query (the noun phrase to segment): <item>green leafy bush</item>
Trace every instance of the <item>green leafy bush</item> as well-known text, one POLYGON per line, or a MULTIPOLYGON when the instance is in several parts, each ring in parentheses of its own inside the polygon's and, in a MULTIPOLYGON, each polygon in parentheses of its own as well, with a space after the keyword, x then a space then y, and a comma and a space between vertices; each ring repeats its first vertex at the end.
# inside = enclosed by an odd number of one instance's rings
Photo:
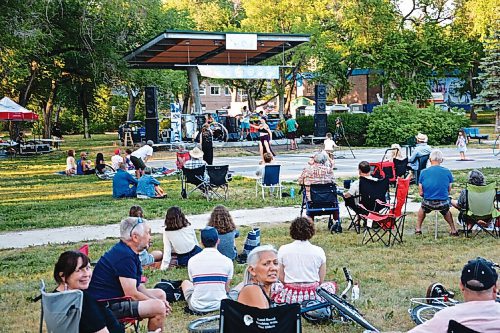
POLYGON ((405 102, 391 102, 375 108, 374 112, 370 116, 370 120, 368 125, 366 141, 368 145, 377 146, 388 146, 393 143, 406 143, 408 139, 414 136, 419 132, 424 133, 429 136, 429 144, 433 145, 448 144, 455 142, 458 129, 469 126, 469 120, 465 118, 463 112, 445 112, 440 109, 432 106, 421 110, 412 104, 405 102))
MULTIPOLYGON (((363 114, 356 114, 344 113, 342 114, 332 114, 328 115, 327 120, 328 132, 335 133, 337 129, 336 124, 336 119, 341 117, 346 138, 352 146, 361 146, 365 144, 369 115, 363 114)), ((314 117, 312 116, 297 117, 296 121, 299 125, 298 132, 299 135, 314 135, 314 117)))

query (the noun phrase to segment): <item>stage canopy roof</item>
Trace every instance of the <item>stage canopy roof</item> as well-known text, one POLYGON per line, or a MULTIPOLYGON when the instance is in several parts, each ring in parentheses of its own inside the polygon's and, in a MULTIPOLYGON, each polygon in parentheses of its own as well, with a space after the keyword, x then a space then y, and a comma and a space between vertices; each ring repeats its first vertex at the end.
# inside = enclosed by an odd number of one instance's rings
POLYGON ((310 40, 310 36, 303 34, 246 33, 187 31, 174 31, 168 30, 128 54, 124 58, 132 68, 167 69, 180 69, 184 66, 213 65, 254 65, 262 61, 310 40))

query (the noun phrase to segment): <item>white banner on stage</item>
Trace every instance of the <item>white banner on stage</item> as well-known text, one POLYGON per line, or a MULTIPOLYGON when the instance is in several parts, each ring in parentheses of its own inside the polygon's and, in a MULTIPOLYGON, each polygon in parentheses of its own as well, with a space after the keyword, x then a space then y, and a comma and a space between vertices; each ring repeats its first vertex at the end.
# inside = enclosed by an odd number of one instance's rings
POLYGON ((257 34, 226 34, 226 50, 257 50, 257 34))
POLYGON ((198 69, 203 77, 223 79, 279 79, 279 66, 255 66, 233 65, 197 65, 198 69))

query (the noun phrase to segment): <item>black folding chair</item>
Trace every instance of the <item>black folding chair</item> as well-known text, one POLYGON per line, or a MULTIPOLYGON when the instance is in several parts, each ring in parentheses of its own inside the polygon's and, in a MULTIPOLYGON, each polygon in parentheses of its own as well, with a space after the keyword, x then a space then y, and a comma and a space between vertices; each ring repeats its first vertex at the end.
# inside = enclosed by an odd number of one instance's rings
POLYGON ((221 301, 220 318, 220 333, 231 333, 235 332, 242 333, 301 333, 301 323, 300 306, 298 303, 285 305, 267 309, 262 309, 245 305, 229 299, 225 299, 221 301))
POLYGON ((304 210, 306 211, 306 215, 313 219, 316 216, 329 215, 328 227, 331 232, 342 232, 342 230, 339 219, 339 205, 337 195, 337 186, 333 183, 328 184, 312 184, 309 188, 309 200, 307 197, 305 186, 302 186, 302 195, 301 216, 304 210))
POLYGON ((447 333, 481 333, 478 331, 476 331, 469 328, 465 326, 454 320, 450 320, 449 323, 447 333))
POLYGON ((182 177, 181 181, 182 181, 181 197, 185 199, 192 193, 197 190, 201 191, 205 196, 207 191, 206 187, 206 183, 204 178, 205 174, 205 166, 201 166, 193 169, 182 167, 182 177), (188 191, 188 184, 194 185, 194 187, 188 191))
POLYGON ((416 158, 417 163, 418 161, 418 167, 416 171, 415 169, 415 174, 414 183, 418 185, 419 183, 419 178, 422 171, 427 168, 427 166, 429 159, 429 154, 425 155, 422 155, 416 158))
POLYGON ((209 177, 209 181, 206 185, 207 195, 207 200, 213 198, 217 198, 227 200, 228 194, 228 182, 231 178, 228 178, 228 170, 229 166, 225 165, 219 166, 212 165, 205 167, 209 177))
POLYGON ((405 178, 407 174, 408 170, 407 166, 408 164, 408 157, 407 157, 402 160, 396 159, 393 160, 395 172, 396 177, 400 177, 405 178))

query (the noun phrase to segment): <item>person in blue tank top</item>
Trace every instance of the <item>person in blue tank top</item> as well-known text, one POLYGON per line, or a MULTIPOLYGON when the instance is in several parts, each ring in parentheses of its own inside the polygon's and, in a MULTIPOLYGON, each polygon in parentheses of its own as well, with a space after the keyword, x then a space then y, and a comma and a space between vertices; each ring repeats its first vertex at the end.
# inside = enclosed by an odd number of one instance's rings
POLYGON ((450 227, 450 236, 458 236, 458 232, 455 227, 450 209, 450 203, 449 196, 451 189, 451 185, 453 182, 453 177, 449 169, 445 168, 440 165, 443 161, 443 155, 441 151, 435 148, 430 155, 430 159, 431 166, 421 172, 419 180, 419 193, 423 198, 422 204, 417 216, 417 222, 415 232, 417 235, 421 234, 421 227, 426 215, 432 211, 437 210, 441 213, 450 227))

